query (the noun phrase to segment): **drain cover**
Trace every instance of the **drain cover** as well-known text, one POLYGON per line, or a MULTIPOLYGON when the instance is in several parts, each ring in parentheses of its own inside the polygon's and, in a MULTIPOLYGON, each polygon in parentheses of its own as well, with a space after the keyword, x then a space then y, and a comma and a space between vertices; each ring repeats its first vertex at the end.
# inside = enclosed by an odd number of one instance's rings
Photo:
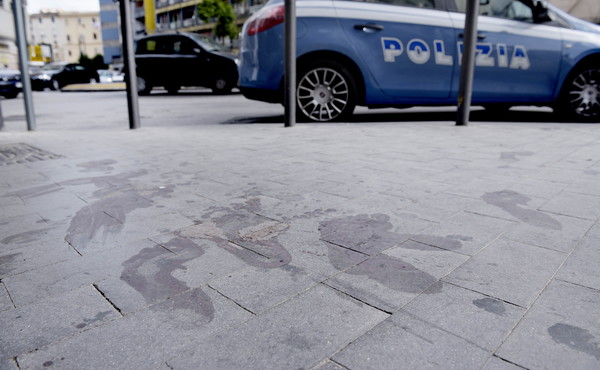
POLYGON ((8 144, 0 145, 0 165, 7 165, 39 161, 50 159, 62 158, 61 155, 54 154, 23 143, 18 143, 16 144, 8 144))

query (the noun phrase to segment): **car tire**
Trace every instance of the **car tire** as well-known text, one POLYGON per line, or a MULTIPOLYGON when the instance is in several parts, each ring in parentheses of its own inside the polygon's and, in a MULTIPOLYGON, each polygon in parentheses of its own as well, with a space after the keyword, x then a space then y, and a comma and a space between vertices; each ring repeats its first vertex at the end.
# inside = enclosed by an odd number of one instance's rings
POLYGON ((2 95, 5 99, 14 99, 18 96, 19 92, 10 92, 2 95))
POLYGON ((52 79, 51 82, 51 89, 56 91, 60 91, 62 88, 62 86, 58 80, 54 79, 52 79))
POLYGON ((586 64, 574 71, 567 79, 555 108, 561 120, 573 122, 600 122, 600 69, 597 65, 591 64, 586 64))
POLYGON ((137 76, 137 85, 138 95, 149 95, 152 89, 152 85, 150 83, 146 78, 141 76, 137 76))
POLYGON ((218 94, 222 95, 230 93, 233 87, 233 85, 227 78, 221 77, 219 77, 215 79, 211 88, 214 94, 218 94))
POLYGON ((344 120, 351 116, 356 104, 356 85, 350 71, 343 65, 333 60, 314 60, 299 68, 296 92, 297 114, 300 121, 324 122, 344 120))
POLYGON ((177 94, 180 89, 180 86, 174 85, 166 85, 165 88, 169 94, 177 94))

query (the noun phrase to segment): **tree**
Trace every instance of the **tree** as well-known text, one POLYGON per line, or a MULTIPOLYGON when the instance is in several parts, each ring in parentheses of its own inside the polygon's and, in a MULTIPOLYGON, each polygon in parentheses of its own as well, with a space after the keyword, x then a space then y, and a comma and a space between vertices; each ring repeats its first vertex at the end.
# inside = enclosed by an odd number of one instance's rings
POLYGON ((223 0, 205 0, 197 5, 198 17, 205 22, 209 22, 213 21, 215 23, 214 32, 215 36, 221 39, 228 36, 231 40, 237 38, 238 34, 238 28, 235 22, 236 16, 232 5, 223 0))
POLYGON ((104 62, 103 56, 101 54, 97 54, 94 58, 89 58, 86 54, 82 52, 79 58, 78 63, 87 68, 93 69, 96 70, 103 69, 107 69, 108 67, 104 62))

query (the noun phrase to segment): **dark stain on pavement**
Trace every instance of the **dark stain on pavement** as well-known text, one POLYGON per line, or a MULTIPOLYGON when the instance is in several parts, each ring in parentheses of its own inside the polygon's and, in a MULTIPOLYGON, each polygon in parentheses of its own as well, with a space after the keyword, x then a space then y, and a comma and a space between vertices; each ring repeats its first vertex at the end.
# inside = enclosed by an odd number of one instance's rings
POLYGON ((506 308, 503 302, 499 300, 487 297, 481 299, 473 300, 472 303, 477 307, 491 313, 498 315, 502 315, 506 312, 506 308))
POLYGON ((487 203, 498 207, 512 215, 514 217, 528 224, 538 227, 557 230, 561 230, 562 226, 557 220, 542 212, 526 208, 527 203, 532 199, 515 191, 505 190, 496 192, 483 194, 482 199, 487 203))
POLYGON ((41 229, 33 230, 16 234, 3 238, 0 243, 5 244, 27 244, 35 242, 40 241, 40 237, 44 235, 47 231, 52 230, 52 228, 43 228, 41 229))
POLYGON ((390 222, 389 216, 382 214, 375 214, 370 216, 366 214, 360 214, 360 215, 342 218, 338 218, 321 222, 319 228, 322 240, 338 245, 369 255, 375 255, 383 251, 398 245, 407 239, 400 235, 390 231, 394 227, 390 222))
POLYGON ((392 256, 380 254, 365 261, 347 271, 349 274, 366 276, 393 290, 410 293, 420 293, 431 287, 426 293, 433 294, 442 292, 440 284, 434 289, 434 285, 439 279, 421 270, 410 264, 392 256))
POLYGON ((105 160, 100 160, 81 163, 77 164, 77 167, 82 167, 84 172, 93 171, 109 171, 114 169, 114 167, 110 166, 117 163, 117 161, 110 159, 103 159, 105 160))
POLYGON ((114 312, 112 311, 102 311, 104 312, 99 312, 94 318, 90 319, 88 319, 84 318, 82 323, 77 324, 75 327, 79 329, 83 328, 92 324, 103 321, 106 317, 112 313, 114 312))
POLYGON ((594 357, 598 360, 600 360, 600 346, 593 335, 592 336, 588 330, 582 328, 562 323, 558 323, 548 328, 548 332, 555 342, 567 346, 572 349, 589 355, 594 357))
MULTIPOLYGON (((137 254, 123 263, 124 268, 121 275, 121 279, 141 294, 148 304, 152 304, 190 289, 185 282, 179 280, 172 275, 175 271, 188 269, 184 264, 203 255, 204 251, 201 247, 189 240, 177 238, 173 238, 165 244, 175 249, 186 249, 185 253, 176 255, 159 245, 143 249, 137 254)), ((192 310, 212 320, 214 316, 214 308, 210 298, 202 291, 195 293, 195 299, 189 300, 181 300, 176 308, 192 310)))
POLYGON ((9 273, 15 269, 12 266, 15 261, 15 259, 22 253, 12 253, 14 254, 9 254, 2 256, 0 256, 0 276, 2 276, 9 273))
POLYGON ((525 152, 503 152, 499 155, 501 160, 506 161, 515 162, 519 160, 517 157, 520 156, 530 156, 534 154, 535 153, 527 151, 525 152))

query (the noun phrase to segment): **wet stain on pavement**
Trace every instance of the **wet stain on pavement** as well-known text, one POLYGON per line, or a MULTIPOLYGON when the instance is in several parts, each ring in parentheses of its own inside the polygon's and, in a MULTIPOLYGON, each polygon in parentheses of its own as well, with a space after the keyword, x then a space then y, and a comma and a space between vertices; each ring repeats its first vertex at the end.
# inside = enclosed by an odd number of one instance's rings
POLYGON ((487 297, 481 299, 473 300, 472 303, 477 307, 491 313, 498 315, 502 315, 506 312, 506 308, 503 302, 499 300, 487 297))
POLYGON ((80 209, 71 220, 65 239, 72 245, 79 250, 85 249, 92 240, 99 238, 102 243, 109 234, 117 234, 121 232, 128 214, 137 209, 146 208, 153 206, 152 198, 159 196, 167 196, 173 191, 173 187, 160 187, 152 190, 142 196, 138 191, 129 185, 130 179, 146 174, 145 170, 111 176, 103 176, 70 180, 60 184, 69 185, 95 184, 99 189, 93 194, 98 200, 80 209))
POLYGON ((398 245, 407 239, 400 235, 390 231, 394 227, 390 222, 389 216, 382 214, 375 214, 370 216, 366 214, 342 218, 338 218, 321 222, 319 228, 322 240, 328 242, 369 255, 375 255, 385 250, 398 245))
POLYGON ((211 208, 202 218, 206 220, 192 227, 184 229, 179 232, 182 237, 207 239, 212 241, 219 247, 227 251, 249 265, 262 268, 275 268, 284 266, 290 263, 291 255, 278 240, 278 236, 289 228, 289 224, 276 221, 245 210, 246 202, 241 209, 217 207, 211 208))
POLYGON ((44 229, 39 229, 25 232, 16 234, 6 237, 0 241, 0 243, 8 245, 10 244, 14 245, 28 244, 43 240, 41 237, 45 235, 49 231, 53 228, 42 228, 44 229))
POLYGON ((363 275, 393 290, 410 293, 420 293, 431 287, 427 292, 429 294, 441 293, 441 286, 437 285, 436 290, 434 285, 439 279, 397 258, 383 254, 380 254, 365 261, 347 271, 351 275, 363 275))
POLYGON ((594 357, 600 361, 600 344, 592 334, 588 330, 578 327, 562 323, 558 323, 548 328, 548 332, 555 342, 567 346, 572 349, 589 355, 594 357))
POLYGON ((482 198, 485 202, 500 208, 510 214, 514 217, 528 224, 538 227, 557 230, 562 229, 562 225, 557 220, 542 212, 526 208, 527 204, 531 199, 526 196, 516 192, 508 190, 507 190, 484 194, 482 198))
POLYGON ((530 156, 534 154, 535 153, 531 152, 525 151, 527 152, 504 152, 500 153, 500 159, 504 161, 516 162, 520 159, 516 158, 519 156, 530 156))
POLYGON ((77 167, 83 168, 83 172, 96 171, 109 171, 114 169, 112 165, 117 163, 117 161, 110 159, 103 159, 105 160, 100 160, 81 163, 77 164, 77 167))
POLYGON ((90 319, 88 319, 84 318, 82 323, 75 325, 76 328, 81 329, 93 324, 99 322, 103 321, 106 317, 112 313, 114 312, 112 311, 102 311, 104 312, 99 312, 94 318, 90 319))
POLYGON ((0 276, 3 276, 9 273, 15 269, 12 266, 16 259, 22 253, 12 253, 14 254, 3 255, 5 256, 0 256, 0 276))
MULTIPOLYGON (((148 304, 152 304, 190 289, 186 283, 174 277, 173 272, 187 270, 185 263, 203 255, 204 251, 201 247, 189 240, 178 238, 174 238, 164 244, 171 248, 180 250, 185 249, 185 253, 176 255, 160 245, 143 249, 137 254, 123 263, 123 270, 120 278, 141 294, 148 304)), ((191 310, 206 317, 211 321, 214 316, 214 308, 210 299, 205 293, 198 289, 193 299, 185 300, 179 300, 175 308, 191 310)))

